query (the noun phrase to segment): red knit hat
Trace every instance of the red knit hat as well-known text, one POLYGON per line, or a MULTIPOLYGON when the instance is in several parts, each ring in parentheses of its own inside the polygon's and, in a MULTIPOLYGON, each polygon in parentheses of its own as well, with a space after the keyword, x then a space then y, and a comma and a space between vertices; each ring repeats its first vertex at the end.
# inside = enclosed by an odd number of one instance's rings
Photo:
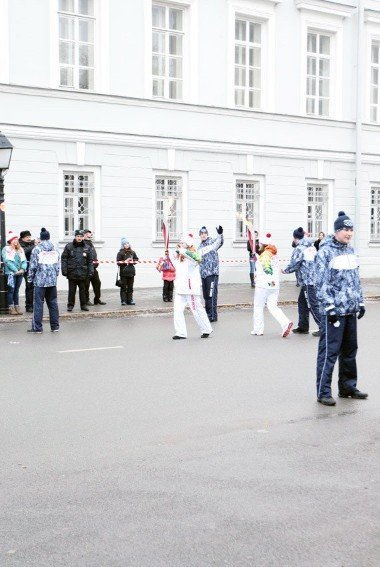
POLYGON ((259 237, 259 242, 263 245, 270 245, 272 244, 271 233, 266 233, 266 234, 259 237))
POLYGON ((13 240, 18 239, 18 235, 16 234, 12 231, 8 231, 7 236, 7 242, 10 244, 13 240))

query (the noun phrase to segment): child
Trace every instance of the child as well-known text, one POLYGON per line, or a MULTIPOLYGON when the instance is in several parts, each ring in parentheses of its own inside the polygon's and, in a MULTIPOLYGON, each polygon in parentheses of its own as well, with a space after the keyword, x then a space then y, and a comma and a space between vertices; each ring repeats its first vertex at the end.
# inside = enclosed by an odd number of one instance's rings
POLYGON ((162 272, 163 288, 163 302, 172 302, 173 298, 173 293, 175 276, 176 274, 174 266, 169 256, 169 251, 165 249, 165 256, 160 258, 155 268, 160 272, 162 272))
POLYGON ((270 232, 264 236, 259 238, 260 250, 256 264, 256 288, 254 300, 253 328, 252 335, 263 335, 264 329, 264 307, 267 306, 270 313, 278 322, 281 326, 282 330, 281 334, 284 338, 288 336, 293 325, 283 312, 277 305, 279 293, 279 269, 277 255, 277 248, 273 245, 270 232))

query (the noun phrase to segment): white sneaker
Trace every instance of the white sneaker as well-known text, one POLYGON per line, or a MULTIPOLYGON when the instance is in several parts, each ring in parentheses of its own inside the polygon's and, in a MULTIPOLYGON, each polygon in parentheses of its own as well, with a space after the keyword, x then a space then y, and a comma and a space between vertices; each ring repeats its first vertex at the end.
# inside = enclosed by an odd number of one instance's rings
POLYGON ((249 334, 259 336, 263 336, 263 333, 256 333, 255 331, 251 331, 251 333, 249 334))

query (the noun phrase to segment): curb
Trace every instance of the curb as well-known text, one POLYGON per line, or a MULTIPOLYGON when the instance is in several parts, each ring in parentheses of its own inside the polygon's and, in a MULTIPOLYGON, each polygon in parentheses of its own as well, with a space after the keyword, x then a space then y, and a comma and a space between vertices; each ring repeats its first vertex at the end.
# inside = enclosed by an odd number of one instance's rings
MULTIPOLYGON (((119 310, 112 310, 93 312, 86 312, 66 313, 60 314, 60 320, 100 319, 107 318, 119 318, 135 316, 141 316, 161 314, 171 314, 173 311, 173 307, 154 307, 143 309, 119 310)), ((224 311, 239 309, 253 308, 253 302, 243 302, 245 303, 222 304, 218 305, 218 309, 224 311)), ((2 315, 0 318, 0 323, 27 322, 31 321, 31 315, 13 316, 2 315)), ((297 305, 297 300, 283 300, 278 302, 279 306, 297 305)), ((380 301, 380 295, 373 295, 365 297, 366 301, 373 302, 380 301)), ((44 322, 49 320, 48 314, 43 317, 44 322)))

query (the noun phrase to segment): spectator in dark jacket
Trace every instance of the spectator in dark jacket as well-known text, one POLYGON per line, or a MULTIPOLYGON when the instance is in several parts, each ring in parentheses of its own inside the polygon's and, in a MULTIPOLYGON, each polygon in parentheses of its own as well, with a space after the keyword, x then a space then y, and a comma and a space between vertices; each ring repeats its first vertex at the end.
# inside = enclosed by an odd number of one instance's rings
POLYGON ((136 272, 135 269, 135 265, 138 261, 138 258, 135 252, 131 249, 129 241, 124 236, 121 240, 121 248, 117 255, 117 263, 119 267, 121 284, 120 291, 121 305, 135 305, 133 298, 133 291, 134 277, 136 272))
POLYGON ((90 247, 92 253, 93 261, 94 271, 92 276, 86 280, 86 305, 89 306, 100 304, 98 305, 106 305, 106 303, 100 300, 101 292, 101 281, 97 269, 99 264, 95 247, 92 241, 93 234, 91 230, 87 229, 84 232, 84 241, 86 245, 90 247), (90 284, 92 284, 94 295, 94 303, 91 302, 89 295, 90 284))
POLYGON ((25 281, 25 306, 26 312, 31 313, 33 312, 33 307, 34 285, 27 280, 27 274, 29 267, 31 255, 33 248, 38 244, 38 240, 32 240, 31 233, 28 229, 20 232, 19 242, 24 251, 27 262, 27 269, 23 276, 25 281))
POLYGON ((79 288, 79 298, 82 311, 89 311, 86 302, 85 286, 87 278, 91 278, 94 270, 92 253, 90 248, 84 241, 84 235, 82 230, 76 230, 73 242, 67 244, 62 254, 61 261, 62 274, 69 280, 69 285, 67 310, 72 311, 75 304, 76 289, 79 288))
POLYGON ((325 234, 324 232, 320 232, 318 238, 314 243, 314 246, 318 252, 321 244, 325 239, 325 234))

